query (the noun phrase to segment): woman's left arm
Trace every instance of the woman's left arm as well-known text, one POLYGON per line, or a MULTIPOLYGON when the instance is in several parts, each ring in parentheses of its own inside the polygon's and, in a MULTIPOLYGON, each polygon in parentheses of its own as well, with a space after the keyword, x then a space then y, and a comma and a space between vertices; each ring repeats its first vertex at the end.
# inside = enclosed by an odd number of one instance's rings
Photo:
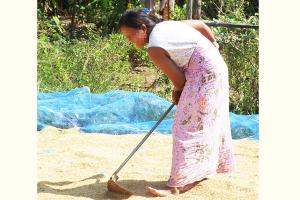
POLYGON ((203 22, 200 20, 183 20, 180 22, 182 22, 190 26, 191 26, 197 30, 209 40, 213 43, 213 45, 217 47, 218 49, 219 47, 219 45, 218 45, 212 32, 208 26, 203 22))

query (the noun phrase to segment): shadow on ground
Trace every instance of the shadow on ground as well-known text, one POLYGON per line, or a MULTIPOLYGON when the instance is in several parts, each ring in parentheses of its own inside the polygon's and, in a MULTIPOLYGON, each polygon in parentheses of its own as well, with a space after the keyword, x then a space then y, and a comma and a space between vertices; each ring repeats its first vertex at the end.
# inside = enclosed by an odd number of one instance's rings
MULTIPOLYGON (((96 200, 105 199, 127 199, 130 197, 118 194, 107 191, 107 183, 108 179, 103 177, 103 176, 98 174, 78 181, 68 181, 58 182, 42 181, 38 182, 37 189, 37 193, 48 193, 58 195, 64 195, 78 197, 84 197, 96 200), (92 181, 88 181, 89 183, 83 185, 75 187, 69 187, 67 185, 75 184, 89 180, 91 180, 94 179, 95 181, 94 183, 90 183, 92 181), (60 189, 59 187, 68 187, 68 188, 64 189, 60 189)), ((166 181, 150 182, 143 180, 123 180, 119 179, 118 184, 132 192, 135 196, 152 197, 146 190, 146 186, 151 186, 160 188, 166 185, 166 181)))

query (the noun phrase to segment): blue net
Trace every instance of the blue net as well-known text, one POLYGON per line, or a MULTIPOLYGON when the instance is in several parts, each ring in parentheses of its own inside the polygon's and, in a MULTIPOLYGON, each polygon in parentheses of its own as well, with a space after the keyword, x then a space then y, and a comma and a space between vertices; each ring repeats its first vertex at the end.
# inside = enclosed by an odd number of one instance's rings
MULTIPOLYGON (((47 126, 53 126, 59 128, 66 128, 79 127, 81 132, 90 133, 123 134, 134 134, 147 133, 159 119, 162 114, 168 109, 171 103, 164 99, 159 97, 152 93, 146 92, 134 92, 115 90, 110 92, 99 94, 90 93, 89 87, 83 87, 68 91, 48 93, 38 93, 37 110, 38 121, 37 126, 38 132, 47 126)), ((231 126, 232 130, 232 136, 234 139, 247 138, 258 140, 258 115, 238 115, 230 113, 231 126)), ((154 131, 164 134, 171 134, 171 129, 176 108, 174 107, 167 116, 154 131)))

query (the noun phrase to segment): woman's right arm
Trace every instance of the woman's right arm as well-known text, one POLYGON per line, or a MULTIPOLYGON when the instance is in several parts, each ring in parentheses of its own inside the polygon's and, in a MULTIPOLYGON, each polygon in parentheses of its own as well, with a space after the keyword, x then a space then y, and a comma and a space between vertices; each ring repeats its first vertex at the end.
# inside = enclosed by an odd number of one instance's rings
POLYGON ((152 47, 148 48, 148 54, 150 58, 156 66, 160 68, 164 74, 168 75, 167 76, 172 82, 174 86, 174 90, 176 91, 180 91, 182 90, 184 86, 186 81, 184 73, 180 70, 178 66, 171 60, 168 54, 164 49, 157 47, 152 47))

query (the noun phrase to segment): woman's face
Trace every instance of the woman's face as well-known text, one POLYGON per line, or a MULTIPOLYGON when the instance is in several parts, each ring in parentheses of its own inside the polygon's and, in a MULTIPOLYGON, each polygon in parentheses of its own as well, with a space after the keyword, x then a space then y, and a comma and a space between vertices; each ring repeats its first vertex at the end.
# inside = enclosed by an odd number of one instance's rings
POLYGON ((122 26, 120 30, 125 37, 137 47, 135 48, 141 48, 145 46, 148 41, 147 40, 147 29, 145 25, 141 25, 143 26, 139 29, 131 28, 126 26, 122 26))

